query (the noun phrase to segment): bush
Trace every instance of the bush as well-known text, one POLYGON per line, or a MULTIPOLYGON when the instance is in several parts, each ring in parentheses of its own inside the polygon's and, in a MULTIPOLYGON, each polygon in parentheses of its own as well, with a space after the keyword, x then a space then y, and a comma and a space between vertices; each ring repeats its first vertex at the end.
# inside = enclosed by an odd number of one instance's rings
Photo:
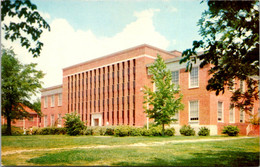
POLYGON ((162 134, 162 127, 161 126, 158 126, 154 127, 150 128, 150 129, 152 136, 161 136, 162 134))
POLYGON ((209 136, 210 134, 210 130, 209 129, 205 127, 201 127, 199 130, 198 135, 201 136, 209 136))
POLYGON ((130 127, 128 126, 117 126, 114 131, 115 135, 118 136, 122 137, 125 136, 129 136, 130 127))
POLYGON ((33 129, 32 134, 35 135, 59 135, 64 134, 62 135, 66 134, 66 128, 56 127, 46 127, 44 128, 37 128, 33 129))
POLYGON ((129 132, 129 135, 132 136, 142 136, 143 134, 143 128, 138 128, 132 127, 129 132))
POLYGON ((175 134, 175 129, 173 128, 167 128, 165 131, 165 135, 168 136, 174 136, 175 134))
POLYGON ((185 125, 181 127, 180 132, 182 135, 187 136, 194 136, 195 134, 195 130, 194 129, 189 126, 191 125, 186 126, 188 125, 185 125))
POLYGON ((143 129, 143 136, 152 136, 152 133, 150 129, 146 130, 148 129, 143 129))
POLYGON ((107 127, 105 133, 105 135, 114 135, 115 134, 114 129, 114 127, 107 127))
MULTIPOLYGON (((11 131, 12 135, 22 135, 24 133, 23 129, 18 127, 12 126, 11 127, 11 131)), ((6 135, 7 133, 6 134, 7 125, 2 125, 1 127, 1 131, 2 135, 6 135)))
POLYGON ((65 125, 64 123, 66 130, 67 134, 73 136, 79 135, 83 134, 84 128, 85 130, 84 122, 80 120, 80 116, 75 113, 70 113, 72 114, 66 114, 64 118, 65 120, 65 125))
POLYGON ((237 126, 233 126, 229 125, 227 127, 226 125, 222 131, 222 134, 227 134, 229 136, 237 136, 240 130, 239 130, 237 126))

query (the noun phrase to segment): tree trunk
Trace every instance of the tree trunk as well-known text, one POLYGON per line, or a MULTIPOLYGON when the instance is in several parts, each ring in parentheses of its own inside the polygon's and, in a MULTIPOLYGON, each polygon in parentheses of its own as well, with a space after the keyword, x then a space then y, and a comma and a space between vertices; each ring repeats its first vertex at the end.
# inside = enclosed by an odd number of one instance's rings
POLYGON ((12 135, 11 128, 11 118, 8 114, 7 119, 7 124, 6 135, 12 135))
POLYGON ((163 123, 162 130, 162 136, 164 136, 164 132, 165 128, 164 130, 164 125, 163 123))

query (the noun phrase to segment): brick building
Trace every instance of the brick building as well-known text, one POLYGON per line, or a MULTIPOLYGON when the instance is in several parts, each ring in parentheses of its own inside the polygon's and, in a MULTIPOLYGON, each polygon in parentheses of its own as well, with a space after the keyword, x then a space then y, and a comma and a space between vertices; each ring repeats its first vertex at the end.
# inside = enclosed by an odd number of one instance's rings
MULTIPOLYGON (((76 112, 81 116, 82 121, 86 122, 86 125, 93 126, 122 125, 126 125, 143 126, 147 121, 146 115, 143 111, 143 94, 141 90, 145 84, 152 88, 153 86, 150 82, 147 68, 156 58, 158 53, 165 60, 168 68, 172 71, 173 83, 180 85, 181 91, 183 95, 183 103, 185 106, 184 110, 179 112, 176 116, 179 121, 172 125, 178 130, 183 124, 189 124, 197 130, 202 126, 208 126, 211 130, 211 134, 215 134, 220 133, 221 128, 227 124, 235 124, 240 126, 244 129, 247 128, 247 123, 249 116, 244 113, 240 113, 237 109, 229 110, 231 92, 227 92, 223 95, 216 96, 213 92, 208 92, 206 89, 207 82, 210 76, 208 74, 209 65, 202 69, 195 66, 191 73, 185 71, 185 64, 179 65, 181 53, 177 51, 168 52, 146 44, 125 50, 102 57, 68 67, 63 69, 63 84, 55 87, 47 88, 42 90, 42 111, 44 115, 41 126, 62 125, 63 123, 61 118, 67 113, 76 112)), ((258 102, 254 108, 255 114, 258 110, 258 102)), ((236 86, 242 85, 237 82, 236 86)))

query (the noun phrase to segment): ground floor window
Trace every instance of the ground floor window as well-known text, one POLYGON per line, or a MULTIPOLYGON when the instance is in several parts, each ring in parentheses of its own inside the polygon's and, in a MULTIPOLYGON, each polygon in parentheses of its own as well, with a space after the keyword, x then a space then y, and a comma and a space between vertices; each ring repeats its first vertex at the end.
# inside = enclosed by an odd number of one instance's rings
POLYGON ((218 120, 219 122, 223 121, 223 117, 222 119, 223 115, 223 102, 218 102, 218 120))
POLYGON ((47 116, 46 114, 44 117, 44 127, 47 127, 48 123, 47 116))
POLYGON ((235 112, 235 108, 230 108, 229 113, 229 121, 230 123, 234 123, 235 121, 235 116, 234 118, 235 115, 234 110, 235 112))
POLYGON ((244 111, 242 110, 240 110, 240 122, 243 123, 244 121, 244 111))
POLYGON ((189 103, 189 107, 190 121, 198 121, 199 119, 199 104, 198 100, 194 101, 190 101, 189 103))

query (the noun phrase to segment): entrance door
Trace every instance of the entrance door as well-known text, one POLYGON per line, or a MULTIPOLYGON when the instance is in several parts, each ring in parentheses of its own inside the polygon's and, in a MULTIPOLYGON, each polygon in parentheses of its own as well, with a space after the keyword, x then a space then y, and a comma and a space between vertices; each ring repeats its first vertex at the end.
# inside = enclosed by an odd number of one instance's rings
POLYGON ((94 119, 94 126, 99 126, 99 119, 94 119))

